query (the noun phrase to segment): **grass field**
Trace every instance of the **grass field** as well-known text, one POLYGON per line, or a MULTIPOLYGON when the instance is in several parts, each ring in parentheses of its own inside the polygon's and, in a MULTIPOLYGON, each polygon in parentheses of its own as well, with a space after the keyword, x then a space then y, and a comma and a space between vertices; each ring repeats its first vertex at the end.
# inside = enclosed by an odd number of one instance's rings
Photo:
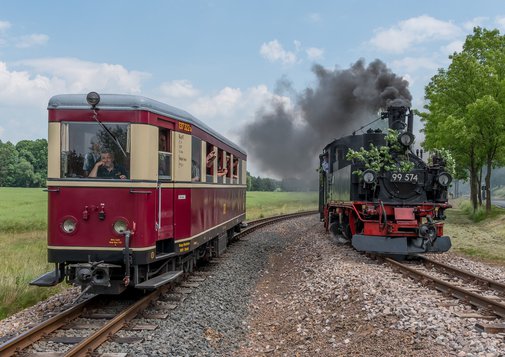
POLYGON ((490 215, 485 220, 483 217, 484 213, 479 213, 471 219, 472 217, 469 201, 458 200, 453 203, 453 208, 446 210, 447 217, 444 233, 452 238, 452 251, 458 253, 477 258, 484 261, 502 264, 505 264, 505 210, 494 206, 490 215))
POLYGON ((314 192, 247 192, 246 201, 247 210, 246 220, 252 220, 260 218, 308 210, 316 210, 318 207, 318 193, 314 192))

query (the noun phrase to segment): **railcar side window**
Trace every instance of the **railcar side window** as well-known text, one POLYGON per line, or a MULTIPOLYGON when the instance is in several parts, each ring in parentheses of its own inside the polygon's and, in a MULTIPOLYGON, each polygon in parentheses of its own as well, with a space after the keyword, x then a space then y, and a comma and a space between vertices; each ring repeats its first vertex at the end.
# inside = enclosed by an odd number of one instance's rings
POLYGON ((61 130, 61 178, 92 179, 122 179, 129 178, 130 158, 130 124, 103 123, 104 127, 96 123, 73 123, 62 123, 61 130))
POLYGON ((214 179, 214 163, 217 157, 217 148, 212 145, 213 144, 207 143, 206 144, 206 182, 208 183, 212 183, 214 179))
POLYGON ((232 175, 234 185, 239 183, 239 160, 237 157, 233 157, 233 163, 232 168, 233 170, 232 175))
POLYGON ((192 155, 191 176, 191 180, 194 182, 200 182, 201 180, 201 171, 202 145, 202 141, 196 137, 194 135, 192 138, 192 155))
POLYGON ((158 173, 159 179, 166 180, 170 180, 172 176, 171 173, 171 164, 172 156, 170 148, 171 148, 170 143, 170 138, 169 131, 166 129, 159 128, 158 159, 158 173))
POLYGON ((218 170, 217 168, 218 183, 224 183, 225 181, 225 177, 227 173, 226 164, 226 152, 222 149, 218 148, 218 170))

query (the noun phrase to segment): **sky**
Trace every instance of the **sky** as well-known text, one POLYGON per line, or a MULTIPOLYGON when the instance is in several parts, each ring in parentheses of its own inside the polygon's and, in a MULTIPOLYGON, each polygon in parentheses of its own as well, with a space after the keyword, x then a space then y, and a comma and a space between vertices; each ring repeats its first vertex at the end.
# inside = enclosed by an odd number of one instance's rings
MULTIPOLYGON (((234 141, 238 141, 242 130, 255 119, 258 112, 276 99, 290 101, 289 95, 278 91, 279 82, 288 81, 297 92, 315 85, 316 78, 312 70, 315 63, 329 69, 347 69, 361 58, 367 63, 380 59, 396 74, 407 80, 413 97, 412 108, 422 109, 425 87, 437 70, 448 66, 450 53, 461 50, 463 42, 475 25, 505 32, 505 1, 497 0, 353 1, 253 0, 131 1, 127 0, 43 1, 3 0, 0 9, 0 140, 16 143, 20 140, 47 138, 47 104, 51 95, 88 92, 138 94, 184 109, 234 141)), ((263 174, 253 158, 249 156, 249 168, 253 175, 263 174)), ((342 136, 335 127, 335 137, 342 136)))

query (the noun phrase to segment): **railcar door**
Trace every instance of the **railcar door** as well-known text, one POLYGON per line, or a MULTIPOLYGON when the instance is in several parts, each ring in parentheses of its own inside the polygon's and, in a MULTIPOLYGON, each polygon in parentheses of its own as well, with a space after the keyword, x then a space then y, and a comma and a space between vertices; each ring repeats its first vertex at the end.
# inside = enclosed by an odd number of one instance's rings
POLYGON ((173 126, 167 125, 172 123, 164 123, 167 127, 159 128, 158 159, 158 182, 156 191, 157 199, 157 206, 156 210, 157 214, 156 223, 157 221, 158 240, 163 240, 174 237, 174 220, 173 203, 174 197, 173 174, 173 147, 171 137, 173 126))

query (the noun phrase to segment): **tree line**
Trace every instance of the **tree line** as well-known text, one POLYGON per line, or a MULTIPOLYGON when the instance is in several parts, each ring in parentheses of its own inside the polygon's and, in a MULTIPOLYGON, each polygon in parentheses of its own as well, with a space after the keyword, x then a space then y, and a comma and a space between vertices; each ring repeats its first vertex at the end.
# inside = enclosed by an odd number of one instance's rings
POLYGON ((15 145, 10 142, 2 142, 0 139, 0 187, 45 187, 47 175, 47 168, 48 148, 46 139, 39 139, 35 140, 21 140, 15 145))

